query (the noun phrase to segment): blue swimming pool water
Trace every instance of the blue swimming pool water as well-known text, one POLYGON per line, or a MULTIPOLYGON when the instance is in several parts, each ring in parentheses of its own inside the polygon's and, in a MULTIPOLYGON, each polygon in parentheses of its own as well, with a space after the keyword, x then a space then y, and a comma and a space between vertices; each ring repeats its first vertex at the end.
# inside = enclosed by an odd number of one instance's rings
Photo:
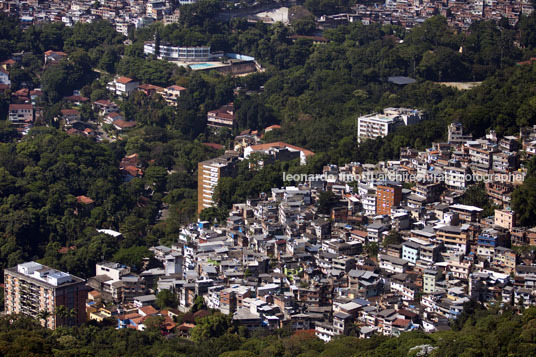
POLYGON ((198 64, 194 64, 190 65, 190 68, 195 69, 205 68, 214 66, 213 64, 207 63, 200 63, 198 64))

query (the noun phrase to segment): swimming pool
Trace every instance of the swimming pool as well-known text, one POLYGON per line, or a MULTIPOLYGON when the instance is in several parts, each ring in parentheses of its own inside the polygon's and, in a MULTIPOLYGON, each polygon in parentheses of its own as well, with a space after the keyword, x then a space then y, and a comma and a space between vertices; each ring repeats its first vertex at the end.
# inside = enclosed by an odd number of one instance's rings
POLYGON ((201 63, 197 64, 192 64, 188 66, 192 69, 198 69, 212 67, 214 66, 214 64, 208 63, 201 63))

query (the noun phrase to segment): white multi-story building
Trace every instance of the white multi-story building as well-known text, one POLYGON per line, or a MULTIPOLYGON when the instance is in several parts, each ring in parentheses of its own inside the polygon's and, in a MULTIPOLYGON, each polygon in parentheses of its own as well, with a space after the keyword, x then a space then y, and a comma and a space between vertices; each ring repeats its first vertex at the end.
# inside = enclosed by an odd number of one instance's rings
POLYGON ((471 182, 470 171, 465 168, 457 167, 446 167, 444 170, 444 177, 446 186, 451 189, 458 190, 465 190, 471 182))
POLYGON ((366 139, 374 139, 380 137, 385 137, 393 130, 396 125, 400 124, 400 122, 391 117, 386 116, 381 114, 370 114, 358 118, 358 130, 357 134, 358 138, 358 143, 366 139))
POLYGON ((357 130, 358 142, 368 139, 374 139, 380 137, 384 137, 394 130, 394 128, 400 125, 410 125, 419 122, 423 116, 422 112, 414 109, 400 108, 385 108, 383 114, 375 113, 362 116, 358 118, 358 128, 357 130))
POLYGON ((459 144, 473 139, 471 135, 464 135, 463 131, 463 127, 461 123, 457 122, 456 122, 449 124, 448 131, 448 142, 454 144, 459 144))
POLYGON ((204 209, 214 206, 213 196, 214 190, 220 178, 233 176, 235 172, 235 165, 237 160, 237 156, 231 155, 224 155, 213 159, 201 162, 198 165, 198 214, 204 209))
MULTIPOLYGON (((160 59, 176 61, 199 62, 203 61, 207 61, 211 58, 210 48, 209 46, 189 47, 181 47, 165 45, 159 45, 159 53, 157 57, 160 59)), ((156 47, 154 42, 145 42, 144 47, 144 54, 149 55, 154 55, 156 52, 156 47)))

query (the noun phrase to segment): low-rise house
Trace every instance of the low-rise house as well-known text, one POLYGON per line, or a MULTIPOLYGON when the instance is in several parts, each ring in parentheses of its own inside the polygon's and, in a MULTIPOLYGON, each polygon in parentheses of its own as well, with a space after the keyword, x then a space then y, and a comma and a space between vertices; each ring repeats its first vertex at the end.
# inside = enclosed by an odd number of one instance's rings
POLYGON ((98 100, 93 103, 93 106, 94 110, 98 110, 100 116, 105 116, 110 113, 113 112, 118 112, 119 108, 115 103, 108 100, 98 100))
POLYGON ((49 50, 44 53, 44 61, 45 65, 50 64, 58 63, 58 62, 67 57, 67 56, 66 52, 49 50))
POLYGON ((186 92, 186 88, 176 85, 171 85, 173 86, 166 87, 161 93, 162 96, 167 103, 172 106, 177 106, 178 104, 178 100, 180 96, 185 94, 186 92))
POLYGON ((62 117, 67 125, 73 122, 73 121, 77 121, 80 120, 80 111, 76 109, 62 109, 61 111, 62 117))
POLYGON ((136 90, 139 84, 138 82, 133 79, 126 77, 117 77, 113 81, 108 83, 106 87, 107 89, 117 96, 126 97, 136 90))
POLYGON ((234 126, 235 115, 234 112, 234 103, 230 103, 224 106, 223 106, 218 109, 209 111, 207 114, 207 124, 209 127, 222 128, 228 128, 232 129, 234 126))
POLYGON ((403 273, 407 270, 408 266, 408 261, 398 258, 386 255, 379 255, 380 268, 388 272, 393 273, 403 273))
POLYGON ((137 124, 136 122, 132 121, 126 121, 122 119, 115 119, 112 124, 114 127, 115 128, 120 131, 130 129, 136 126, 137 124))

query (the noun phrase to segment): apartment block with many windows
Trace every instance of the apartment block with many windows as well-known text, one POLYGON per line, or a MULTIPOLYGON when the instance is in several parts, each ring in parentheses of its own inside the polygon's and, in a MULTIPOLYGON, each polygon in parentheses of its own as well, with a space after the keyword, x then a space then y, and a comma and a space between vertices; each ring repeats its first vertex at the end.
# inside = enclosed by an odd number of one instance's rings
POLYGON ((215 188, 220 178, 225 177, 233 177, 236 173, 236 164, 238 160, 238 156, 230 154, 226 154, 219 157, 201 162, 198 163, 198 214, 204 209, 214 206, 213 196, 215 188))
POLYGON ((28 262, 4 270, 4 286, 5 309, 6 314, 22 314, 39 319, 44 326, 52 329, 64 325, 78 325, 86 321, 85 305, 87 293, 85 280, 67 273, 59 271, 35 262, 28 262), (69 313, 62 314, 58 312, 60 306, 69 313))
POLYGON ((382 185, 378 185, 376 193, 376 215, 391 215, 391 211, 392 207, 399 205, 402 198, 402 186, 394 184, 386 184, 382 185))

